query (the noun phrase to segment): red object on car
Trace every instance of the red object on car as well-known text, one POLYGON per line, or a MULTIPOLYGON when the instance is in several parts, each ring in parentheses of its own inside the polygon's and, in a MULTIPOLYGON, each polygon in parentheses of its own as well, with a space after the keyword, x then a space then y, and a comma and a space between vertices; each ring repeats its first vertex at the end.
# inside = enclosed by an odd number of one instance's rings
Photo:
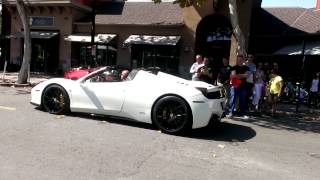
POLYGON ((81 68, 74 68, 70 70, 64 72, 64 77, 65 79, 69 79, 76 80, 92 72, 97 70, 98 69, 100 68, 83 68, 79 67, 81 68))

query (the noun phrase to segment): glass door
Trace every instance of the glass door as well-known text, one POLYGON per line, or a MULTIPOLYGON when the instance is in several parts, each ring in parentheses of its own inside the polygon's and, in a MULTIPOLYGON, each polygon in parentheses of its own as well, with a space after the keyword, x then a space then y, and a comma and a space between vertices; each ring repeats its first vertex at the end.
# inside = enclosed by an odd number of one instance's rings
POLYGON ((45 47, 44 43, 39 40, 33 40, 32 43, 32 53, 31 66, 30 64, 31 71, 36 72, 44 72, 45 70, 45 58, 46 54, 45 47))

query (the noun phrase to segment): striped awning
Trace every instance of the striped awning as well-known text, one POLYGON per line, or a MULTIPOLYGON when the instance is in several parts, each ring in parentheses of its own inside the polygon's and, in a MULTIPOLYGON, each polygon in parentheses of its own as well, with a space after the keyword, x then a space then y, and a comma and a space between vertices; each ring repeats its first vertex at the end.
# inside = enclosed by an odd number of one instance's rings
POLYGON ((141 35, 131 35, 123 42, 126 44, 138 44, 155 45, 169 45, 176 46, 179 41, 181 37, 182 36, 159 36, 141 35))
MULTIPOLYGON (((59 34, 58 32, 42 31, 32 31, 30 32, 31 38, 36 39, 50 39, 58 35, 59 34)), ((6 37, 9 38, 24 38, 24 32, 17 32, 8 36, 6 37)))
MULTIPOLYGON (((303 48, 303 44, 301 43, 297 44, 290 44, 281 48, 272 54, 275 55, 302 55, 303 48)), ((320 41, 317 41, 313 42, 306 42, 305 44, 304 55, 320 55, 320 41)))
MULTIPOLYGON (((87 43, 91 42, 91 37, 90 35, 76 34, 72 34, 65 38, 66 41, 78 42, 82 42, 87 43)), ((116 37, 116 34, 97 34, 94 38, 95 43, 109 43, 112 39, 116 37)))

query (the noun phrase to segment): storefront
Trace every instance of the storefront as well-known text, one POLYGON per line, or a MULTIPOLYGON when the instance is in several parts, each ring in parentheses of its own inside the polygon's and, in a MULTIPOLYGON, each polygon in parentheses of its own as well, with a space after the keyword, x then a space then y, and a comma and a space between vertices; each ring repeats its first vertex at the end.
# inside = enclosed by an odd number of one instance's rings
POLYGON ((279 67, 279 73, 285 80, 300 81, 304 81, 308 85, 316 72, 320 71, 320 63, 319 59, 320 55, 320 29, 317 23, 320 21, 319 14, 319 10, 300 8, 264 8, 256 11, 253 20, 254 26, 252 27, 251 32, 250 47, 249 45, 250 52, 256 56, 256 62, 260 61, 271 64, 277 63, 279 67))
MULTIPOLYGON (((179 75, 185 78, 190 78, 189 70, 194 60, 194 56, 199 53, 219 62, 222 57, 229 57, 234 50, 233 43, 229 14, 228 1, 221 1, 217 4, 212 0, 208 0, 201 8, 193 6, 182 9, 178 4, 164 2, 157 4, 150 2, 127 2, 123 1, 111 2, 97 0, 98 4, 95 19, 95 32, 96 36, 94 46, 91 45, 91 9, 89 1, 76 1, 62 0, 61 4, 48 1, 45 5, 34 2, 27 5, 27 10, 30 19, 32 32, 58 33, 44 38, 33 38, 31 70, 39 72, 52 73, 60 72, 75 67, 92 65, 96 66, 111 65, 121 65, 129 67, 158 68, 166 72, 179 75), (135 40, 136 35, 144 37, 138 41, 135 40)), ((248 30, 250 26, 251 8, 259 5, 259 1, 250 0, 239 3, 239 9, 245 9, 249 11, 240 11, 241 27, 247 39, 248 30)), ((12 37, 10 41, 10 64, 20 65, 23 57, 23 37, 19 38, 12 37)), ((13 0, 7 7, 10 15, 10 24, 11 34, 22 33, 23 29, 13 0)))
POLYGON ((180 48, 179 41, 182 36, 160 36, 138 35, 131 35, 125 40, 124 44, 131 46, 131 62, 130 64, 132 68, 138 68, 155 69, 170 73, 171 74, 179 74, 179 66, 180 48))
POLYGON ((222 66, 222 58, 229 58, 231 44, 232 28, 231 24, 228 18, 219 14, 212 14, 203 18, 200 22, 197 27, 196 37, 195 50, 196 54, 200 54, 206 56, 210 59, 213 66, 222 66))
POLYGON ((72 34, 65 38, 66 41, 70 41, 72 43, 71 48, 72 46, 72 54, 71 67, 86 66, 101 66, 116 65, 117 51, 115 44, 116 34, 97 34, 94 38, 94 47, 93 45, 94 50, 92 50, 91 43, 91 36, 87 34, 72 34))
MULTIPOLYGON (((61 73, 66 69, 70 68, 71 47, 71 43, 63 40, 64 38, 72 33, 73 20, 86 16, 90 11, 92 9, 81 1, 60 1, 58 2, 48 2, 44 4, 39 4, 35 2, 25 2, 25 6, 30 28, 32 49, 31 55, 30 70, 33 72, 45 73, 52 74, 61 73)), ((15 1, 7 1, 5 8, 7 13, 5 18, 7 18, 8 22, 5 26, 10 29, 9 38, 9 46, 7 50, 8 69, 13 66, 18 68, 13 69, 17 71, 22 63, 24 52, 24 30, 16 7, 15 6, 15 1)))
MULTIPOLYGON (((177 5, 170 3, 162 3, 158 5, 151 2, 119 3, 112 3, 105 7, 99 7, 105 9, 102 13, 96 16, 96 34, 116 34, 116 38, 111 41, 112 48, 108 54, 112 53, 112 58, 116 58, 116 61, 113 60, 107 65, 114 64, 130 68, 137 68, 156 69, 173 74, 185 75, 185 77, 189 77, 189 68, 193 61, 193 36, 187 32, 183 22, 182 9, 177 5), (151 12, 158 15, 150 16, 144 16, 151 12), (145 9, 144 14, 140 13, 137 9, 145 9), (119 12, 114 11, 119 10, 119 12)), ((74 23, 74 27, 75 33, 85 33, 90 31, 90 22, 86 21, 79 21, 74 23)), ((77 60, 80 52, 76 50, 76 46, 72 45, 72 58, 77 60)), ((97 46, 97 59, 103 56, 103 52, 99 53, 99 46, 97 46)))

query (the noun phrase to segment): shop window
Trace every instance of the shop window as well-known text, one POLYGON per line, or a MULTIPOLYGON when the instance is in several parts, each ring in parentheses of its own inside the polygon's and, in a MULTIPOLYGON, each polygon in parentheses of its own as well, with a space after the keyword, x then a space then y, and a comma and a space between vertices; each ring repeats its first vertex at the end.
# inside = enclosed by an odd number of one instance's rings
POLYGON ((93 63, 92 59, 92 55, 91 46, 87 44, 79 43, 74 43, 73 48, 74 51, 72 53, 73 60, 72 63, 72 67, 93 65, 96 66, 105 66, 116 65, 117 51, 113 46, 107 45, 97 45, 96 48, 95 59, 93 63))
POLYGON ((132 48, 132 67, 135 68, 157 69, 161 70, 161 71, 176 75, 178 74, 179 58, 179 46, 169 46, 161 45, 157 46, 153 45, 133 45, 132 48))

